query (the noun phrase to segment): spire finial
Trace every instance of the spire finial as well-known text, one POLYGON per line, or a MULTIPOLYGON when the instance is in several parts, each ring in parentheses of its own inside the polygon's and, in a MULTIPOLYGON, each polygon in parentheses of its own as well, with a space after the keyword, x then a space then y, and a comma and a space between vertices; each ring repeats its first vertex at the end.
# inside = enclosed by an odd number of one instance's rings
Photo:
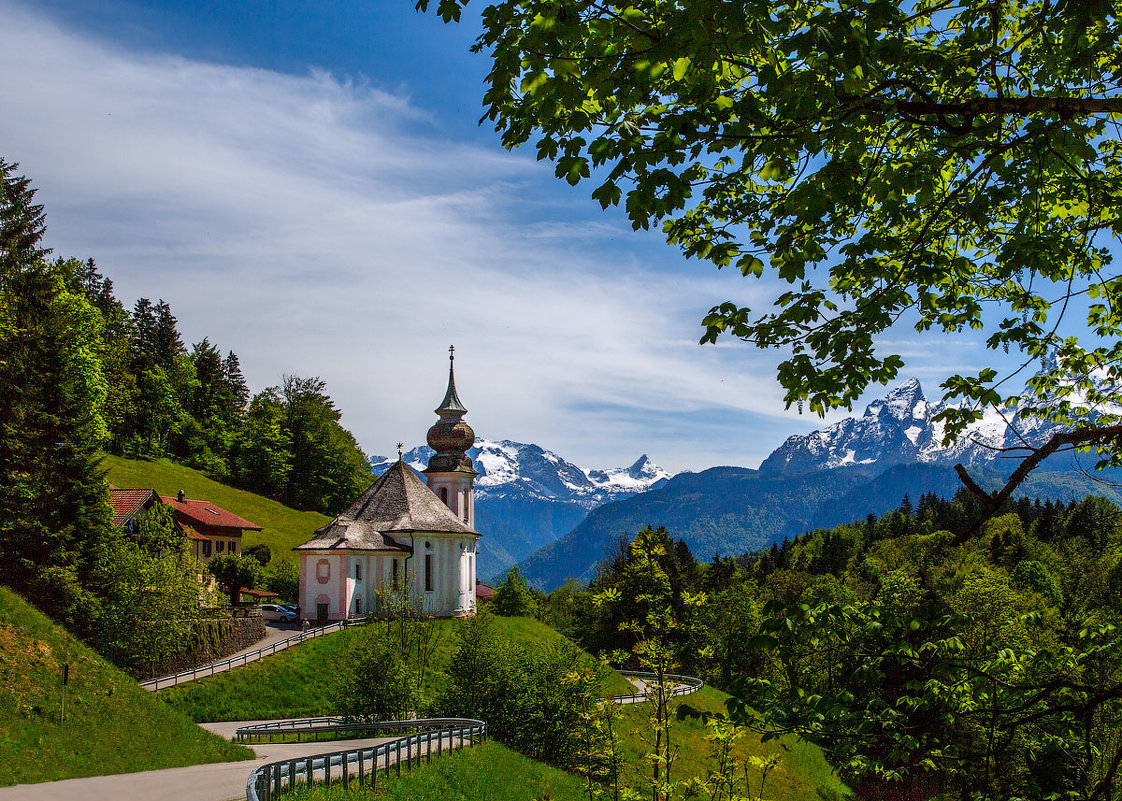
POLYGON ((399 460, 403 459, 402 458, 404 444, 401 441, 396 444, 397 447, 399 460))
POLYGON ((450 345, 449 348, 450 357, 450 361, 454 361, 454 357, 455 347, 454 345, 450 345))

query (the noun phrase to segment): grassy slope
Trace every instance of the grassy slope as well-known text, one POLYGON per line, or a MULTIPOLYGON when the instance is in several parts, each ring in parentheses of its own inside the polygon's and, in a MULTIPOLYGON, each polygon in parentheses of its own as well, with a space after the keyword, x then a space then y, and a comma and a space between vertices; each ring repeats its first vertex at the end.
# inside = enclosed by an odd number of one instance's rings
POLYGON ((252 752, 211 735, 137 685, 135 680, 115 668, 9 589, 0 587, 0 716, 0 786, 85 776, 137 771, 252 758, 252 752), (71 669, 66 695, 66 722, 59 724, 61 665, 67 661, 71 669))
POLYGON ((401 801, 538 801, 543 798, 552 801, 581 801, 587 798, 581 778, 539 762, 533 761, 495 742, 491 742, 443 755, 411 772, 403 772, 401 778, 379 776, 377 795, 368 789, 348 791, 339 784, 329 787, 301 788, 289 796, 293 801, 401 801))
MULTIPOLYGON (((769 774, 763 796, 771 801, 813 801, 820 798, 847 794, 848 790, 834 775, 817 747, 791 739, 783 739, 786 750, 775 741, 763 744, 758 736, 748 733, 739 742, 737 763, 741 765, 748 756, 780 756, 779 767, 769 774), (819 788, 825 792, 820 797, 819 788)), ((651 729, 647 720, 650 703, 625 706, 621 710, 621 725, 618 730, 628 768, 623 772, 623 782, 640 788, 650 775, 650 768, 642 757, 652 749, 644 740, 643 733, 651 729)), ((672 778, 678 780, 705 775, 706 760, 711 748, 704 738, 706 727, 700 720, 688 719, 674 722, 671 732, 672 743, 678 748, 679 761, 673 769, 672 778)), ((699 692, 681 699, 681 703, 699 712, 724 713, 727 694, 707 686, 699 692)), ((753 771, 752 793, 759 793, 758 775, 753 771)))
POLYGON ((245 532, 244 543, 246 547, 259 543, 267 543, 275 558, 293 559, 292 548, 308 540, 312 532, 329 521, 328 517, 315 512, 302 512, 287 507, 280 503, 246 491, 235 489, 207 478, 202 473, 166 460, 131 460, 108 455, 102 465, 108 472, 108 480, 117 486, 127 488, 154 488, 160 495, 173 496, 182 488, 188 497, 209 500, 226 509, 263 527, 261 532, 245 532))
MULTIPOLYGON (((161 691, 160 696, 172 706, 198 721, 243 720, 322 715, 329 712, 335 660, 358 638, 364 635, 363 629, 353 629, 303 643, 297 647, 235 671, 161 691)), ((438 687, 443 686, 454 643, 453 620, 436 621, 438 638, 425 688, 427 696, 432 697, 438 687)), ((533 618, 496 618, 496 624, 514 641, 528 645, 561 640, 563 636, 533 618)), ((615 674, 610 691, 626 692, 629 685, 615 674)))
MULTIPOLYGON (((340 801, 344 799, 400 801, 578 801, 587 797, 581 778, 521 756, 494 742, 483 745, 442 756, 401 778, 379 776, 379 793, 346 791, 340 786, 300 789, 292 795, 293 801, 340 801)), ((771 801, 813 801, 847 792, 833 775, 816 747, 789 741, 790 752, 775 743, 761 744, 758 738, 745 737, 739 750, 738 764, 751 755, 781 754, 781 766, 769 775, 763 796, 771 801)), ((650 796, 641 790, 648 768, 641 755, 648 750, 636 730, 643 725, 646 713, 643 704, 624 708, 621 729, 624 753, 628 762, 625 777, 644 799, 650 796)), ((689 720, 677 723, 671 733, 680 751, 673 776, 678 780, 705 773, 708 744, 703 741, 704 725, 689 720)), ((727 696, 715 690, 705 689, 684 701, 700 711, 721 711, 727 696)), ((757 774, 753 773, 753 795, 759 791, 757 774)))

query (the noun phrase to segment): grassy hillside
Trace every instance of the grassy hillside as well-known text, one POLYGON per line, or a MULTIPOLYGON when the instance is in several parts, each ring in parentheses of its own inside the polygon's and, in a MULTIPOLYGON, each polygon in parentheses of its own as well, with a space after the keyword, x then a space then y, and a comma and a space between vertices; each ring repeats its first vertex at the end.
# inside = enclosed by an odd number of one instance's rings
POLYGON ((348 790, 339 784, 328 787, 300 788, 286 797, 296 801, 446 801, 578 801, 587 799, 582 780, 576 776, 525 757, 492 740, 484 744, 443 755, 411 772, 404 772, 400 778, 379 776, 377 795, 368 788, 348 790))
MULTIPOLYGON (((363 630, 357 628, 305 642, 297 647, 234 671, 161 691, 160 696, 170 705, 197 721, 243 720, 314 716, 329 712, 335 664, 356 639, 363 636, 363 630)), ((424 689, 427 697, 433 697, 439 687, 444 685, 454 645, 454 620, 436 620, 438 641, 424 689)), ((563 640, 562 635, 534 619, 495 617, 496 627, 515 642, 531 645, 563 640)), ((615 674, 610 691, 622 693, 630 691, 627 682, 615 674)))
MULTIPOLYGON (((741 765, 751 756, 779 757, 779 765, 768 775, 763 797, 772 801, 810 801, 833 798, 848 794, 847 788, 837 779, 817 747, 791 738, 763 743, 758 736, 750 733, 742 737, 737 748, 737 764, 741 765)), ((650 702, 644 704, 628 705, 621 709, 621 724, 617 730, 620 734, 627 767, 622 774, 622 781, 634 787, 641 787, 650 775, 650 765, 642 756, 651 750, 643 735, 650 730, 648 719, 650 702)), ((696 776, 705 776, 711 747, 705 739, 706 727, 700 720, 688 718, 675 722, 671 731, 672 741, 678 749, 678 760, 671 776, 677 781, 696 776)), ((681 699, 682 705, 701 713, 723 713, 728 695, 711 687, 681 699)), ((752 793, 759 793, 759 774, 750 770, 753 782, 752 793)), ((742 783, 739 790, 747 797, 742 783)), ((743 768, 737 773, 743 779, 743 768)))
POLYGON ((108 472, 108 480, 117 486, 128 488, 154 488, 160 495, 173 496, 182 488, 189 498, 210 500, 222 507, 263 527, 263 531, 245 533, 244 544, 250 546, 259 543, 267 544, 275 557, 293 559, 291 549, 307 540, 313 531, 328 522, 329 518, 319 513, 297 511, 277 502, 246 491, 235 489, 207 478, 202 473, 166 460, 133 460, 108 455, 102 465, 108 472))
POLYGON ((9 589, 0 587, 0 724, 0 786, 86 776, 128 772, 252 758, 252 752, 211 735, 137 685, 136 681, 105 661, 9 589), (60 724, 60 678, 63 663, 70 663, 70 678, 66 693, 66 721, 60 724))

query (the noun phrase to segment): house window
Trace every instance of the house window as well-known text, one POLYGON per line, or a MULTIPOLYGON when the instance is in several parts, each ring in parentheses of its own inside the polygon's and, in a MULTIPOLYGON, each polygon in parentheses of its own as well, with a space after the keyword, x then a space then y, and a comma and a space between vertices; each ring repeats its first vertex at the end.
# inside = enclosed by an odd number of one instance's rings
POLYGON ((216 552, 218 553, 222 553, 225 545, 224 541, 219 540, 215 542, 216 552))
POLYGON ((211 546, 211 542, 208 540, 202 543, 202 553, 204 557, 210 557, 212 549, 211 546))
POLYGON ((362 571, 362 567, 361 563, 356 562, 354 566, 354 577, 355 581, 363 581, 362 571))
POLYGON ((237 553, 237 541, 230 541, 228 547, 228 551, 231 553, 237 553))
POLYGON ((433 555, 430 553, 426 553, 424 562, 425 570, 425 590, 430 592, 434 591, 433 560, 433 555))
POLYGON ((392 560, 392 586, 395 590, 399 588, 399 583, 400 571, 399 562, 396 558, 392 560))

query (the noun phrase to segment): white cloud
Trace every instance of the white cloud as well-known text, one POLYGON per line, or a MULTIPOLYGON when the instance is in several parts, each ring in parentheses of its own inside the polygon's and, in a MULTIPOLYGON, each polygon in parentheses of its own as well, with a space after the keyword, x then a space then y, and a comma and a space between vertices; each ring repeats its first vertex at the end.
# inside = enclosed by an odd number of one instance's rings
POLYGON ((527 156, 452 142, 433 133, 430 110, 363 82, 347 82, 317 70, 302 76, 160 56, 140 55, 69 32, 18 5, 0 0, 0 109, 0 156, 20 162, 48 209, 49 242, 61 255, 95 256, 127 304, 140 295, 168 299, 189 342, 203 337, 238 352, 254 388, 276 383, 282 371, 322 376, 345 414, 344 421, 368 450, 387 453, 395 441, 420 442, 443 392, 446 345, 457 344, 461 394, 481 435, 532 440, 590 466, 623 463, 644 450, 671 468, 706 467, 695 459, 749 463, 783 440, 776 418, 787 432, 815 427, 816 419, 793 420, 782 408, 771 354, 696 344, 701 314, 733 292, 752 302, 759 288, 694 264, 683 264, 653 236, 639 236, 584 203, 574 214, 555 201, 551 169, 527 156), (720 444, 699 445, 695 415, 728 409, 730 431, 720 444), (676 430, 646 428, 647 412, 681 421, 676 430), (773 431, 770 446, 746 425, 753 419, 773 431))

